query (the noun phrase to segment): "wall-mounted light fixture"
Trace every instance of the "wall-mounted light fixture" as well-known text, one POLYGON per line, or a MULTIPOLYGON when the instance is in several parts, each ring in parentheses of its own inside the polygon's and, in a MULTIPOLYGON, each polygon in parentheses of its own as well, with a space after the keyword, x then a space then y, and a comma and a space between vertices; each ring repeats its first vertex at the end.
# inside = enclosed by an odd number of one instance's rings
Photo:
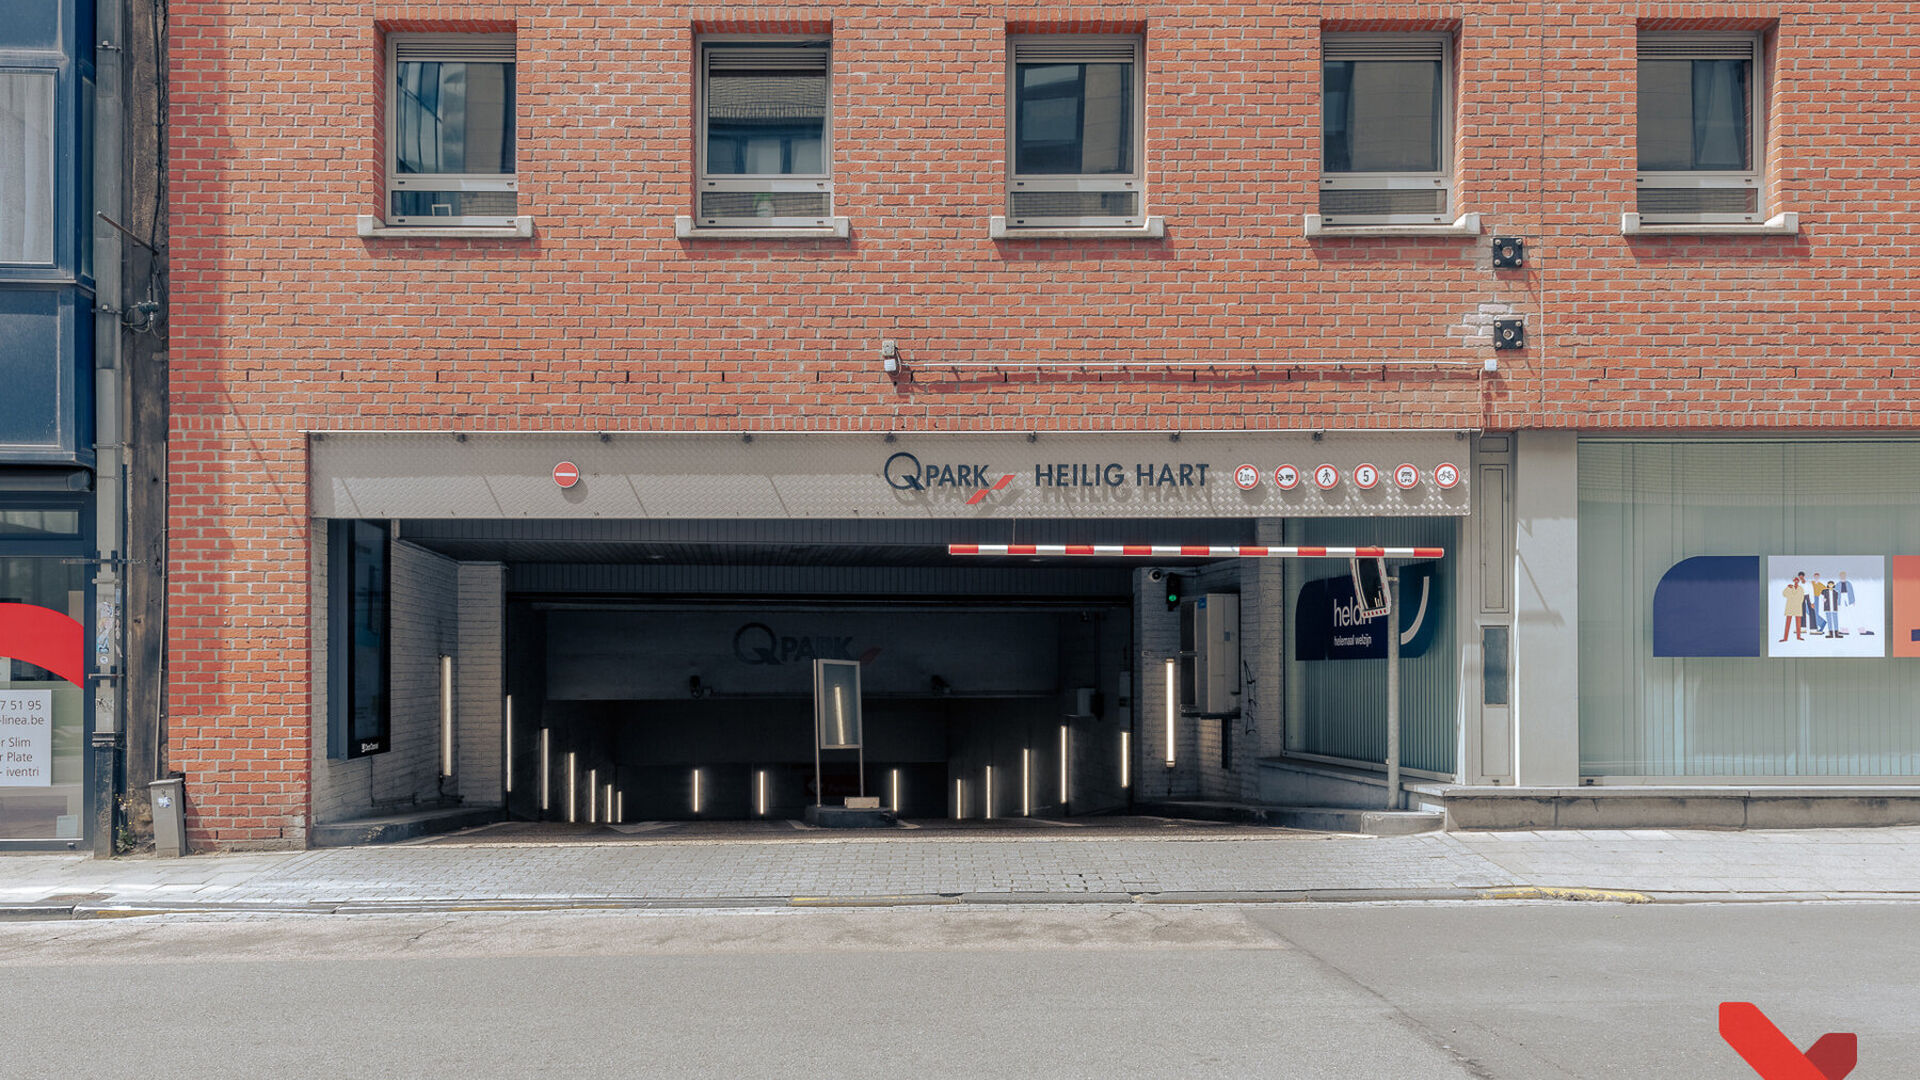
POLYGON ((570 750, 567 754, 567 794, 568 798, 567 817, 570 824, 575 823, 577 818, 576 780, 577 776, 576 753, 570 750))
POLYGON ((1164 764, 1168 769, 1176 766, 1176 751, 1175 744, 1178 709, 1177 686, 1177 658, 1168 658, 1164 663, 1165 699, 1165 755, 1164 764))
POLYGON ((1525 323, 1523 318, 1502 318, 1494 320, 1494 338, 1493 343, 1495 351, 1507 351, 1524 349, 1526 345, 1525 323))
POLYGON ((1068 800, 1068 755, 1069 725, 1062 724, 1060 730, 1059 767, 1059 802, 1064 810, 1068 800))
POLYGON ((440 697, 439 704, 441 736, 440 759, 440 777, 449 778, 454 775, 454 713, 453 690, 453 658, 443 653, 440 657, 440 697))
POLYGON ((1030 774, 1031 756, 1031 748, 1022 748, 1022 774, 1021 813, 1023 817, 1031 816, 1031 778, 1030 774))
POLYGON ((513 768, 514 752, 512 694, 504 695, 503 712, 505 753, 504 764, 504 790, 508 793, 513 792, 513 768))
POLYGON ((587 823, 592 824, 597 823, 598 813, 599 786, 597 780, 597 767, 589 769, 587 789, 588 798, 587 803, 587 823))
POLYGON ((541 810, 545 812, 550 810, 550 730, 542 726, 540 733, 540 796, 541 810))
POLYGON ((694 768, 692 772, 692 794, 691 803, 692 813, 697 815, 701 812, 702 804, 702 777, 700 768, 694 768))
POLYGON ((1123 730, 1120 734, 1120 785, 1123 790, 1130 788, 1130 732, 1123 730))

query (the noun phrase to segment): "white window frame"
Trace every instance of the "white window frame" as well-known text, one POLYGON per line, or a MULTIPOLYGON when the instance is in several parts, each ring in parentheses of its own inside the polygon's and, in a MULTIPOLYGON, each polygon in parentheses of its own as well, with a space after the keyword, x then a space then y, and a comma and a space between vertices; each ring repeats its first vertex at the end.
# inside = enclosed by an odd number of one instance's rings
MULTIPOLYGON (((1659 47, 1660 59, 1738 59, 1736 47, 1750 48, 1749 103, 1749 151, 1753 168, 1743 171, 1636 171, 1636 215, 1645 224, 1735 224, 1760 223, 1767 219, 1765 112, 1767 77, 1763 34, 1755 31, 1641 31, 1636 39, 1636 102, 1638 90, 1638 62, 1650 42, 1659 47), (1701 188, 1753 190, 1755 210, 1747 213, 1640 213, 1637 192, 1647 188, 1701 188)), ((1636 106, 1636 158, 1639 135, 1636 106)))
POLYGON ((388 35, 385 75, 386 117, 386 184, 381 216, 387 225, 411 228, 461 227, 517 227, 523 219, 521 215, 396 215, 392 213, 394 193, 406 191, 517 191, 520 120, 519 101, 520 87, 515 34, 457 34, 397 33, 388 35), (513 111, 516 162, 514 172, 506 174, 399 173, 397 166, 397 64, 401 61, 506 63, 515 66, 513 111))
POLYGON ((807 36, 701 38, 696 43, 698 60, 696 98, 696 195, 692 221, 696 229, 814 229, 835 227, 833 188, 833 52, 831 40, 813 35, 807 36), (822 173, 772 175, 710 174, 707 167, 709 107, 708 100, 710 65, 716 46, 726 52, 781 51, 797 55, 808 48, 822 53, 827 87, 827 105, 822 134, 822 173), (762 193, 799 192, 821 192, 827 195, 826 214, 819 216, 756 216, 700 215, 699 194, 708 191, 740 191, 762 193))
POLYGON ((1011 229, 1046 229, 1069 228, 1112 229, 1140 227, 1148 223, 1144 178, 1146 169, 1144 40, 1137 35, 1018 35, 1008 39, 1006 74, 1006 226, 1011 229), (1128 62, 1133 66, 1131 123, 1134 154, 1132 173, 1100 176, 1049 174, 1022 175, 1016 171, 1018 148, 1017 65, 1040 58, 1069 63, 1099 61, 1114 62, 1117 45, 1129 48, 1128 62), (1020 216, 1013 211, 1014 194, 1046 191, 1089 192, 1122 191, 1136 193, 1135 212, 1132 216, 1020 216))
POLYGON ((1340 33, 1322 35, 1321 62, 1317 74, 1321 104, 1319 134, 1325 130, 1325 61, 1348 60, 1438 59, 1440 66, 1441 107, 1437 140, 1439 155, 1437 172, 1325 172, 1325 145, 1320 146, 1320 190, 1439 190, 1444 194, 1440 208, 1432 213, 1344 214, 1320 214, 1321 225, 1447 225, 1455 222, 1454 142, 1456 101, 1452 34, 1444 32, 1402 33, 1340 33))

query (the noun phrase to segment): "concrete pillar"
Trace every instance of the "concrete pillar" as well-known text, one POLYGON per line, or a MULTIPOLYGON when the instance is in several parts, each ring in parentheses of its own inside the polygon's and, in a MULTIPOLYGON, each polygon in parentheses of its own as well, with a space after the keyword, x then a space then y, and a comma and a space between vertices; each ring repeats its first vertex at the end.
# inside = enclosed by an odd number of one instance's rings
POLYGON ((463 806, 496 806, 504 804, 504 569, 501 563, 462 562, 458 568, 458 641, 455 667, 457 712, 459 720, 458 761, 459 790, 463 806))
MULTIPOLYGON (((1242 665, 1250 680, 1242 685, 1242 738, 1235 744, 1236 768, 1240 789, 1236 797, 1245 801, 1259 800, 1259 759, 1276 757, 1284 751, 1285 667, 1285 594, 1282 577, 1283 559, 1247 559, 1240 562, 1241 584, 1242 665)), ((1282 519, 1261 519, 1256 522, 1255 544, 1272 546, 1283 545, 1282 519)))
POLYGON ((1516 781, 1519 786, 1570 786, 1578 783, 1579 761, 1578 683, 1578 496, 1577 435, 1569 431, 1523 431, 1518 434, 1514 505, 1516 527, 1514 665, 1515 679, 1516 781))
MULTIPOLYGON (((1175 768, 1166 768, 1166 694, 1165 660, 1177 656, 1180 646, 1180 615, 1166 608, 1162 582, 1149 580, 1149 570, 1135 570, 1135 607, 1137 622, 1139 684, 1135 689, 1137 739, 1135 753, 1134 796, 1137 801, 1195 797, 1199 794, 1198 745, 1194 718, 1184 716, 1175 717, 1175 768)), ((1184 581, 1193 581, 1191 570, 1182 570, 1184 581)))

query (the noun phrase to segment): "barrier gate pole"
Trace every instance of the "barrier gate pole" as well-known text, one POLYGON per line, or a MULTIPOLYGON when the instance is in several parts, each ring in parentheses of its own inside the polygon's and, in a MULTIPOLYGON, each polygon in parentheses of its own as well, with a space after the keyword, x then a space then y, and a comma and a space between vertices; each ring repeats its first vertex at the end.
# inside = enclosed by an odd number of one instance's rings
POLYGON ((1400 611, 1398 574, 1387 575, 1389 609, 1387 615, 1387 748, 1386 757, 1387 779, 1387 810, 1400 809, 1401 739, 1400 722, 1400 611))

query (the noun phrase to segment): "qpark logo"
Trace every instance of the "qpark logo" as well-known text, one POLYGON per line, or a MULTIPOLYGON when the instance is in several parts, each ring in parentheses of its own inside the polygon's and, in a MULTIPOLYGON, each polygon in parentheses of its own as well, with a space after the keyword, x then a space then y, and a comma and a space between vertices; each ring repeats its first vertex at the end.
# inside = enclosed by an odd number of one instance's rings
POLYGON ((902 451, 892 454, 883 465, 882 476, 890 487, 897 491, 924 494, 938 491, 969 492, 964 504, 971 506, 979 505, 992 494, 1004 491, 1011 485, 1014 478, 1013 473, 1000 473, 986 465, 977 463, 923 463, 911 452, 902 451))
POLYGON ((1719 1008, 1719 1028, 1721 1036, 1763 1080, 1844 1080, 1853 1070, 1857 1062, 1857 1036, 1852 1033, 1825 1033, 1803 1052, 1754 1004, 1749 1002, 1723 1002, 1719 1008))
POLYGON ((879 646, 870 647, 856 655, 853 651, 854 637, 850 635, 796 634, 780 634, 764 622, 747 622, 737 629, 732 640, 732 648, 737 661, 750 666, 782 666, 790 664, 809 664, 815 659, 855 660, 863 665, 870 665, 883 652, 879 646))

